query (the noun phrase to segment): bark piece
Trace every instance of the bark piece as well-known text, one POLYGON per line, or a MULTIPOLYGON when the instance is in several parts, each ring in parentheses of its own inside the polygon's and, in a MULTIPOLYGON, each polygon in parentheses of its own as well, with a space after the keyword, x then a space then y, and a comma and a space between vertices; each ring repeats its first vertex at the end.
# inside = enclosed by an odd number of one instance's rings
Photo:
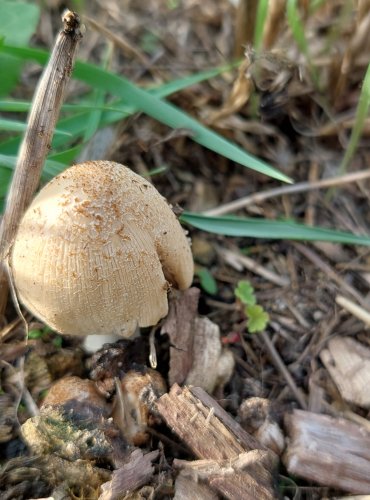
POLYGON ((264 496, 267 492, 260 486, 270 484, 271 476, 267 468, 271 465, 271 461, 268 453, 260 450, 254 450, 239 454, 234 458, 223 460, 200 460, 191 462, 175 459, 173 464, 175 468, 179 468, 195 481, 206 481, 221 494, 227 498, 236 499, 244 498, 248 499, 263 498, 272 498, 269 496, 264 496))
POLYGON ((101 487, 102 492, 98 500, 113 500, 122 498, 129 493, 134 491, 148 482, 154 473, 154 469, 152 462, 157 458, 159 451, 155 450, 144 455, 140 449, 135 449, 131 454, 129 460, 125 465, 113 472, 111 481, 104 483, 101 487))
POLYGON ((230 351, 222 349, 219 326, 205 317, 201 317, 194 320, 192 332, 193 337, 192 364, 191 370, 187 375, 185 384, 189 385, 200 386, 208 392, 212 393, 217 385, 222 385, 230 379, 235 364, 234 359, 230 351))
MULTIPOLYGON (((277 497, 273 482, 273 474, 275 466, 275 456, 272 452, 268 451, 255 439, 247 433, 201 388, 181 388, 175 384, 168 394, 163 395, 157 402, 157 407, 160 414, 175 433, 182 439, 198 458, 211 462, 207 464, 200 463, 200 471, 205 464, 204 479, 221 494, 230 499, 272 499, 277 497)), ((194 463, 188 466, 194 469, 194 463)))
POLYGON ((366 408, 370 408, 370 349, 366 347, 350 337, 335 337, 328 342, 327 349, 321 351, 320 357, 335 383, 343 399, 350 403, 366 408))
POLYGON ((194 287, 182 293, 178 293, 170 303, 168 315, 161 329, 161 334, 168 334, 171 342, 170 357, 169 384, 171 385, 175 383, 182 384, 190 370, 192 365, 193 337, 192 333, 193 321, 197 314, 197 310, 200 290, 194 287))
POLYGON ((370 489, 370 434, 365 428, 344 419, 331 417, 296 409, 292 414, 286 416, 285 421, 287 432, 291 440, 283 460, 290 474, 296 475, 323 485, 345 490, 352 493, 369 493, 370 489))
POLYGON ((200 290, 196 288, 191 289, 176 295, 170 303, 169 314, 161 330, 161 334, 168 333, 171 342, 169 380, 170 386, 175 383, 200 386, 211 394, 218 387, 222 387, 230 378, 233 372, 235 362, 231 352, 222 348, 219 327, 207 318, 197 316, 197 309, 200 290))

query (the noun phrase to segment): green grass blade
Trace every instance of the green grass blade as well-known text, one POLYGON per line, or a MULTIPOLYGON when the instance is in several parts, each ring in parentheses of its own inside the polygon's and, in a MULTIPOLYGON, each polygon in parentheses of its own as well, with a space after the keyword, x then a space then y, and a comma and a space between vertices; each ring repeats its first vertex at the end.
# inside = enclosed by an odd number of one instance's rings
POLYGON ((76 72, 76 76, 88 83, 94 75, 94 86, 103 88, 107 91, 126 99, 131 104, 148 115, 174 129, 188 129, 192 136, 192 139, 207 148, 245 166, 277 179, 287 182, 292 182, 289 178, 280 172, 253 156, 247 153, 240 148, 209 129, 202 125, 196 120, 172 105, 135 86, 125 79, 112 74, 108 76, 106 72, 102 72, 99 68, 95 68, 90 65, 84 64, 84 71, 76 72))
MULTIPOLYGON (((53 177, 65 169, 65 164, 59 162, 52 159, 48 159, 45 163, 43 174, 50 178, 53 177)), ((0 154, 0 169, 5 168, 8 170, 13 170, 16 164, 17 158, 16 156, 9 156, 0 154)))
POLYGON ((30 108, 30 102, 28 101, 14 100, 10 99, 8 100, 0 100, 0 111, 5 112, 27 112, 30 108))
POLYGON ((76 157, 80 152, 82 148, 82 145, 79 145, 55 154, 49 155, 48 159, 64 165, 69 165, 73 162, 76 157))
MULTIPOLYGON (((256 18, 255 30, 254 35, 254 48, 257 52, 261 49, 262 45, 264 28, 268 11, 269 0, 259 0, 257 9, 256 18)), ((274 1, 276 0, 271 0, 274 1)))
POLYGON ((229 71, 235 67, 239 66, 240 60, 232 63, 211 69, 205 70, 188 76, 173 80, 156 87, 152 87, 148 89, 148 92, 152 93, 158 97, 162 98, 180 91, 184 89, 207 80, 214 78, 222 73, 229 71))
MULTIPOLYGON (((213 78, 226 71, 229 71, 240 63, 238 61, 226 65, 211 69, 171 81, 148 89, 148 92, 160 98, 163 98, 196 84, 213 78)), ((112 103, 96 107, 95 103, 87 104, 63 104, 62 109, 66 111, 75 111, 73 112, 90 111, 93 109, 100 109, 103 111, 121 112, 124 105, 126 106, 125 113, 129 110, 128 106, 121 100, 110 102, 112 103)), ((0 100, 0 111, 5 112, 29 112, 32 102, 13 99, 7 100, 0 100)))
POLYGON ((0 118, 0 131, 15 132, 24 132, 26 128, 26 124, 23 122, 18 121, 9 119, 0 118))
POLYGON ((184 212, 180 218, 181 221, 201 230, 209 232, 228 236, 261 238, 268 239, 280 239, 307 241, 324 241, 340 243, 365 245, 370 247, 370 237, 362 236, 358 236, 350 233, 317 227, 308 226, 288 221, 280 221, 255 218, 244 218, 233 216, 212 217, 189 212, 184 212))
POLYGON ((293 35, 296 42, 300 50, 306 57, 308 59, 310 58, 309 53, 308 44, 305 36, 305 32, 303 24, 300 19, 299 11, 297 3, 297 0, 288 0, 287 5, 287 19, 293 35))
MULTIPOLYGON (((74 76, 96 88, 120 97, 141 111, 172 128, 188 129, 192 136, 192 139, 207 148, 229 159, 266 175, 285 182, 293 182, 290 178, 222 137, 201 124, 195 119, 163 100, 136 86, 127 80, 90 64, 80 62, 75 66, 74 76)), ((21 57, 31 58, 44 61, 44 54, 34 49, 23 48, 1 45, 0 50, 21 57)))
MULTIPOLYGON (((18 46, 22 46, 26 45, 33 34, 36 30, 40 15, 40 7, 36 5, 32 5, 32 2, 22 2, 11 0, 0 0, 0 38, 5 39, 7 43, 18 46)), ((3 54, 0 57, 0 95, 4 96, 8 95, 17 83, 22 65, 22 61, 9 55, 3 54)))
POLYGON ((309 50, 308 43, 306 39, 304 26, 301 21, 298 7, 297 0, 287 0, 287 8, 286 10, 288 23, 291 29, 294 38, 297 44, 299 49, 304 55, 307 61, 311 76, 314 83, 318 89, 320 88, 318 74, 312 62, 309 50))
MULTIPOLYGON (((0 131, 15 132, 24 132, 26 129, 26 123, 20 121, 8 119, 0 118, 0 131)), ((56 134, 64 135, 69 137, 72 135, 67 131, 61 130, 57 128, 55 131, 56 134)))
POLYGON ((370 104, 370 63, 367 68, 360 95, 355 117, 355 121, 347 147, 339 169, 340 173, 342 174, 346 171, 351 160, 352 159, 357 147, 368 115, 370 104))
MULTIPOLYGON (((65 104, 61 107, 63 111, 71 111, 75 113, 87 111, 88 112, 98 109, 102 111, 108 111, 119 112, 121 111, 122 101, 117 101, 117 107, 114 106, 114 102, 108 105, 105 104, 97 106, 94 102, 83 104, 65 104)), ((11 100, 0 100, 0 112, 28 112, 31 107, 31 101, 11 100)))
POLYGON ((1 214, 2 206, 2 202, 5 197, 7 193, 7 188, 11 178, 12 174, 12 173, 11 169, 4 167, 1 166, 1 161, 0 164, 0 208, 1 208, 0 212, 1 214))
MULTIPOLYGON (((69 131, 74 140, 82 138, 86 129, 88 118, 87 112, 95 109, 94 105, 87 102, 87 104, 64 104, 61 109, 75 111, 76 115, 61 119, 58 123, 59 127, 69 131)), ((193 75, 171 81, 149 90, 149 92, 161 98, 166 97, 172 93, 179 91, 189 86, 200 82, 217 75, 221 72, 230 69, 232 65, 229 65, 206 71, 193 75)), ((103 112, 100 122, 101 126, 108 125, 123 119, 138 111, 134 107, 129 105, 122 99, 118 99, 109 103, 101 108, 103 112)), ((0 101, 0 110, 5 111, 29 111, 31 103, 23 101, 0 101)), ((16 137, 7 140, 0 144, 0 150, 3 154, 14 155, 18 152, 20 137, 16 137)), ((57 136, 53 138, 52 147, 57 149, 68 146, 71 141, 67 137, 57 136)), ((42 56, 48 53, 40 51, 42 56)), ((86 100, 92 99, 92 95, 86 100)))

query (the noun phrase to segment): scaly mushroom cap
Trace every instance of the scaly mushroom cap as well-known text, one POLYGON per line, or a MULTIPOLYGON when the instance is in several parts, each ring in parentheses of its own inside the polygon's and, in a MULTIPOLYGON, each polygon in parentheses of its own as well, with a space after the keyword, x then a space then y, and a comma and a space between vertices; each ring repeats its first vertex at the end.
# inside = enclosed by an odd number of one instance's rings
POLYGON ((11 265, 16 289, 20 300, 35 316, 60 333, 75 335, 104 334, 118 334, 129 337, 137 327, 155 325, 168 311, 167 292, 170 285, 183 290, 191 285, 193 274, 193 261, 189 243, 180 224, 165 200, 150 183, 123 165, 106 161, 91 161, 70 167, 47 184, 35 198, 22 219, 11 253, 11 265))

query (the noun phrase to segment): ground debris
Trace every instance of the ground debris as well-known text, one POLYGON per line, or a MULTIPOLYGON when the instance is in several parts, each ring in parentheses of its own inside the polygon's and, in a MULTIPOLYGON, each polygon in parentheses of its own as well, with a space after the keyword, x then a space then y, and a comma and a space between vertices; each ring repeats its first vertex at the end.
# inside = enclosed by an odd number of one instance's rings
POLYGON ((142 486, 147 484, 154 473, 154 467, 151 463, 158 457, 159 451, 155 450, 145 454, 139 449, 135 449, 128 458, 127 463, 113 472, 111 480, 101 486, 102 493, 99 497, 99 500, 117 500, 122 498, 141 487, 142 486))
POLYGON ((217 500, 219 497, 215 491, 205 484, 195 480, 194 475, 189 476, 186 470, 181 470, 176 480, 175 485, 175 491, 174 500, 187 500, 190 498, 193 500, 217 500))
MULTIPOLYGON (((245 432, 206 392, 199 388, 181 388, 175 384, 168 393, 161 397, 157 403, 158 412, 170 427, 201 461, 194 464, 188 463, 186 467, 198 472, 207 483, 225 497, 231 499, 272 499, 277 497, 274 485, 274 475, 276 463, 276 457, 274 453, 267 450, 256 440, 245 432), (204 474, 199 473, 203 470, 204 474)), ((180 468, 185 468, 185 462, 176 462, 180 468)))
POLYGON ((74 498, 74 493, 80 498, 98 499, 99 486, 110 478, 110 472, 92 465, 89 461, 81 460, 72 462, 53 455, 43 457, 38 456, 30 457, 24 456, 9 460, 0 473, 0 490, 2 500, 8 500, 45 497, 49 495, 54 497, 54 491, 58 493, 55 498, 74 498))
POLYGON ((175 383, 182 384, 185 380, 191 368, 192 362, 191 355, 193 344, 193 337, 192 332, 193 322, 197 314, 198 303, 200 290, 196 288, 192 288, 182 293, 177 294, 170 303, 169 313, 161 329, 161 334, 168 334, 171 342, 170 355, 170 360, 169 383, 171 385, 175 383))
POLYGON ((255 437, 265 446, 275 452, 277 455, 281 455, 285 447, 285 441, 283 433, 279 425, 276 412, 274 411, 273 406, 268 399, 257 397, 253 397, 245 400, 240 406, 238 414, 241 426, 255 437))
POLYGON ((200 317, 197 312, 200 290, 195 287, 175 296, 170 303, 169 314, 161 329, 161 333, 168 333, 171 342, 170 353, 170 361, 169 384, 175 383, 199 386, 203 388, 212 394, 216 387, 223 387, 231 377, 235 365, 232 353, 222 346, 219 326, 208 318, 200 317))
POLYGON ((286 416, 285 421, 286 430, 290 441, 283 459, 289 473, 323 485, 327 485, 353 493, 369 493, 370 489, 370 433, 363 427, 344 419, 326 416, 300 410, 296 410, 291 414, 286 416))
POLYGON ((343 399, 348 402, 361 407, 370 409, 370 349, 357 341, 349 337, 335 337, 328 341, 327 348, 321 351, 320 356, 321 359, 334 381, 343 399))

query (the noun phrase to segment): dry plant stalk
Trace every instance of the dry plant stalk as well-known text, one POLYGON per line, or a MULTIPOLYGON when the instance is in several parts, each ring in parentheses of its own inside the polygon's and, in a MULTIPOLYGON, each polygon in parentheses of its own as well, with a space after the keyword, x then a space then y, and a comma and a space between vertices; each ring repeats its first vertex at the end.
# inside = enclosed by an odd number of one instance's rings
POLYGON ((236 12, 236 30, 234 50, 234 56, 237 58, 243 57, 245 50, 245 46, 253 42, 254 30, 258 4, 257 0, 239 0, 238 6, 236 12))
POLYGON ((57 37, 52 54, 39 82, 34 97, 28 120, 27 128, 21 145, 15 170, 8 196, 5 210, 0 229, 0 316, 4 315, 8 294, 8 275, 6 265, 7 254, 16 233, 21 217, 30 203, 39 184, 43 166, 50 148, 56 122, 58 118, 66 87, 72 73, 74 58, 78 42, 82 37, 80 30, 80 19, 76 13, 67 10, 62 17, 64 27, 57 37))
POLYGON ((315 190, 328 188, 329 187, 345 185, 354 182, 358 182, 370 178, 370 169, 364 170, 331 178, 322 179, 315 181, 305 181, 292 185, 280 187, 258 192, 252 194, 218 206, 218 207, 204 211, 203 214, 209 216, 218 216, 227 214, 244 208, 251 205, 258 204, 268 199, 279 196, 294 194, 302 192, 309 192, 315 190))
POLYGON ((275 0, 269 3, 267 16, 264 29, 263 40, 263 45, 266 50, 272 48, 279 34, 280 29, 284 23, 285 19, 286 0, 275 0))

